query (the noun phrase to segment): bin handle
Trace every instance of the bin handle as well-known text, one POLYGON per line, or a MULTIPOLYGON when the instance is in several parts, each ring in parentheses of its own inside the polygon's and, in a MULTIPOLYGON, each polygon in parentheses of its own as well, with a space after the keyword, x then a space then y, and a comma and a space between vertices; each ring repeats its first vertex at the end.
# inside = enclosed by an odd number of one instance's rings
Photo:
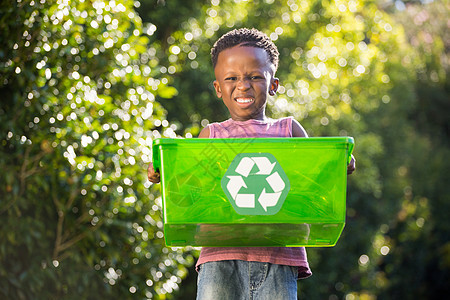
POLYGON ((160 171, 161 164, 160 157, 157 145, 154 141, 153 143, 152 148, 152 161, 154 170, 159 173, 160 171))

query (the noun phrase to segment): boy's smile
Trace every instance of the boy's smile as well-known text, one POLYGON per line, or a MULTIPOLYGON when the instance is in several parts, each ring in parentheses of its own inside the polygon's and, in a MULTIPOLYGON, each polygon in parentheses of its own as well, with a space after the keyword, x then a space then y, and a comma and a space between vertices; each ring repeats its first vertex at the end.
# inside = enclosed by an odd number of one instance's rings
POLYGON ((263 120, 265 117, 265 109, 268 95, 274 95, 278 87, 278 79, 274 78, 275 69, 274 65, 270 62, 268 55, 264 49, 248 46, 237 45, 231 48, 225 49, 219 54, 215 70, 216 81, 214 81, 214 86, 218 97, 222 99, 227 107, 233 120, 240 121, 245 121, 251 119, 263 120))

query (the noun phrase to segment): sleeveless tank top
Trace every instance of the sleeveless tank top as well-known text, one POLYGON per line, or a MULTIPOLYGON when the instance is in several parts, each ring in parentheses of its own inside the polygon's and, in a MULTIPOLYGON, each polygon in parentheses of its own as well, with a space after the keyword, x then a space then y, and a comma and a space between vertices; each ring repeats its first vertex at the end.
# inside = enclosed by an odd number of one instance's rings
MULTIPOLYGON (((312 274, 307 259, 306 251, 304 247, 203 247, 196 265, 198 271, 198 266, 206 262, 229 260, 236 260, 265 262, 275 264, 293 266, 298 266, 299 278, 304 278, 308 277, 312 274)), ((235 121, 230 119, 220 123, 213 123, 208 125, 210 132, 210 138, 229 138, 252 137, 292 137, 292 117, 288 117, 275 120, 272 119, 260 120, 235 121)))

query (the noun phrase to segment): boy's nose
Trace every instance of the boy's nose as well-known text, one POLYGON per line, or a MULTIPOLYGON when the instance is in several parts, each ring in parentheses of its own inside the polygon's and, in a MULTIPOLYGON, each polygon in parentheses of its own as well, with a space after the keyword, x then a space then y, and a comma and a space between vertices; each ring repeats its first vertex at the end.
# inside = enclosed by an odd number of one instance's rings
POLYGON ((238 89, 245 90, 250 88, 250 81, 248 79, 244 78, 243 79, 239 79, 237 82, 237 85, 238 89))

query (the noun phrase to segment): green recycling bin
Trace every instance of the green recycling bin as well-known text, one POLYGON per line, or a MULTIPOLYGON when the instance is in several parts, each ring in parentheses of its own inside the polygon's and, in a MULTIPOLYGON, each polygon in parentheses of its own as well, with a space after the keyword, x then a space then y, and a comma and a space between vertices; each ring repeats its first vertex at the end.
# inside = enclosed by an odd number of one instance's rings
POLYGON ((334 246, 343 230, 345 223, 347 165, 350 160, 354 144, 353 137, 313 137, 311 138, 241 138, 219 139, 157 139, 153 141, 153 166, 161 173, 161 188, 165 243, 169 246, 334 246))

